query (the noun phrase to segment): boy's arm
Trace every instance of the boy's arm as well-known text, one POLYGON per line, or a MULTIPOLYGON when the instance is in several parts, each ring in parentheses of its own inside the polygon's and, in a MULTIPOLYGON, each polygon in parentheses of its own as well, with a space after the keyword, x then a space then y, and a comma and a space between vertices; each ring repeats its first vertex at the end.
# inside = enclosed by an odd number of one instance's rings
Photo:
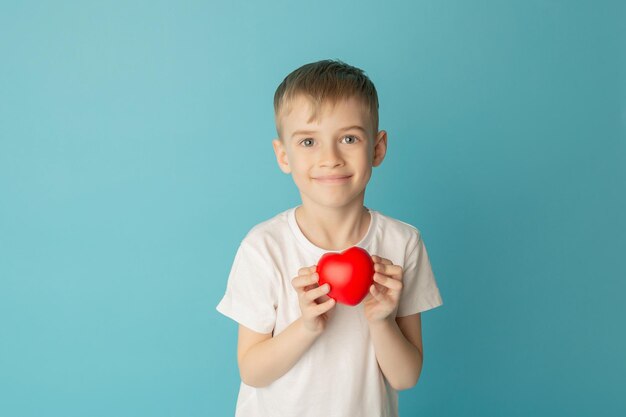
POLYGON ((369 323, 370 332, 377 360, 382 371, 392 387, 397 390, 408 389, 416 385, 422 370, 423 358, 423 350, 421 332, 421 317, 419 313, 404 317, 399 317, 394 320, 390 318, 383 320, 369 323))
POLYGON ((255 332, 241 325, 239 327, 238 350, 238 361, 241 379, 248 385, 256 387, 263 387, 270 384, 291 369, 324 330, 328 319, 326 313, 334 307, 335 301, 326 295, 329 291, 329 284, 318 286, 318 277, 315 266, 300 269, 297 277, 292 280, 292 284, 298 295, 299 303, 302 315, 274 338, 271 333, 265 334, 255 332))
POLYGON ((316 339, 321 332, 317 333, 312 332, 304 327, 301 317, 288 326, 285 330, 275 337, 270 334, 262 334, 251 330, 239 324, 238 349, 238 360, 240 375, 243 382, 250 386, 259 387, 267 386, 290 370, 316 339))
POLYGON ((394 389, 401 390, 413 387, 417 382, 421 373, 423 358, 423 352, 421 332, 421 317, 419 312, 405 317, 396 317, 403 286, 403 268, 393 264, 390 260, 373 255, 375 273, 374 278, 374 284, 370 289, 370 294, 365 300, 364 312, 367 318, 371 337, 379 367, 387 380, 394 389))

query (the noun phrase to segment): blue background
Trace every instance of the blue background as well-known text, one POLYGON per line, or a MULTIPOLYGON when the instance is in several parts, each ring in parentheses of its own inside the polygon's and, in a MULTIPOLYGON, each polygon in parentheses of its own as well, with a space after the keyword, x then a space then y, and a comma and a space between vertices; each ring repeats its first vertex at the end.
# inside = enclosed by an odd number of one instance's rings
POLYGON ((445 305, 423 314, 424 368, 417 386, 400 394, 402 416, 555 416, 623 416, 626 409, 625 253, 626 247, 626 7, 619 1, 319 1, 314 2, 152 1, 86 2, 1 2, 0 11, 0 416, 232 416, 239 382, 236 360, 236 325, 216 311, 238 243, 253 225, 301 202, 293 180, 278 169, 273 152, 273 92, 287 74, 304 63, 334 57, 364 69, 378 87, 381 129, 388 130, 389 154, 368 185, 365 205, 419 227, 427 246, 445 305))

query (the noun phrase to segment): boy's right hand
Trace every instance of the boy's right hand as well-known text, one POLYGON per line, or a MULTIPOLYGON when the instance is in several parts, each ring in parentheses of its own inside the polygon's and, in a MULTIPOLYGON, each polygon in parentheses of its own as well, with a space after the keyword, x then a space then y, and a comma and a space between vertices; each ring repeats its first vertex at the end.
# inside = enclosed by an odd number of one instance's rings
POLYGON ((329 283, 319 287, 318 281, 319 277, 316 271, 316 265, 312 265, 314 266, 301 268, 298 272, 298 276, 294 278, 291 282, 298 295, 300 308, 302 313, 302 318, 305 328, 315 333, 321 333, 325 328, 328 317, 327 312, 335 306, 335 300, 325 295, 330 291, 329 283))

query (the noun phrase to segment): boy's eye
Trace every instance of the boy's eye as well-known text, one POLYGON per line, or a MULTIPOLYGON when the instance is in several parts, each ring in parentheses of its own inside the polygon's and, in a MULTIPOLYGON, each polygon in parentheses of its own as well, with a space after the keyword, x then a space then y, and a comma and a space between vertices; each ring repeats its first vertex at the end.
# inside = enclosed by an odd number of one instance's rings
POLYGON ((355 143, 358 139, 357 137, 353 136, 346 136, 343 138, 348 138, 353 140, 350 142, 347 143, 355 143))

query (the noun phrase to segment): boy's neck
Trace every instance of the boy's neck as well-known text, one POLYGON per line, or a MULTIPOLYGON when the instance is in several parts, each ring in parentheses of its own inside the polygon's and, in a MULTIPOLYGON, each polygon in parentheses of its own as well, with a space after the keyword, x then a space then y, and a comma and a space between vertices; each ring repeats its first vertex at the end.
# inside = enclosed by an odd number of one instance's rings
POLYGON ((332 208, 319 206, 312 204, 306 204, 303 200, 303 204, 296 209, 295 214, 296 220, 300 229, 307 239, 316 246, 328 251, 341 251, 357 244, 366 235, 371 220, 371 216, 361 202, 357 201, 353 205, 340 208, 332 208))

